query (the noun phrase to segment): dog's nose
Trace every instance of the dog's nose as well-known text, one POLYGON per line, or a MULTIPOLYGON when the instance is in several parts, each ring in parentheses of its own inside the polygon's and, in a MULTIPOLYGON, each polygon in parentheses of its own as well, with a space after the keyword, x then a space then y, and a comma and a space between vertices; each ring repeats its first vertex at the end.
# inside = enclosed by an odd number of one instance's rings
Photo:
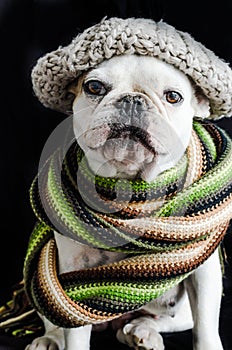
POLYGON ((143 108, 143 110, 146 103, 143 97, 142 96, 134 95, 124 95, 126 96, 122 97, 119 103, 121 103, 124 108, 126 109, 130 108, 131 109, 132 107, 136 109, 143 108))
POLYGON ((128 95, 124 95, 121 99, 117 101, 116 106, 117 109, 120 109, 121 114, 126 117, 129 118, 133 119, 141 115, 141 113, 145 111, 146 102, 142 96, 135 95, 131 95, 127 94, 128 95))
POLYGON ((140 106, 144 104, 145 102, 143 97, 135 95, 126 95, 121 99, 122 103, 129 104, 139 105, 140 106))

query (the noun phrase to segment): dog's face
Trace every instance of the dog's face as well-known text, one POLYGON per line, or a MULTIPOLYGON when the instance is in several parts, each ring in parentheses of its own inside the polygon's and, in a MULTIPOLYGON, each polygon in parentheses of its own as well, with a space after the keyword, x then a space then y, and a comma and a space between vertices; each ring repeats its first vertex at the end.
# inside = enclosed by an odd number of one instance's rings
POLYGON ((161 172, 175 165, 184 153, 191 137, 192 121, 194 116, 205 118, 209 113, 209 104, 205 97, 197 95, 194 87, 186 75, 172 66, 154 57, 131 55, 126 55, 111 58, 105 61, 79 79, 77 84, 70 89, 76 96, 73 104, 74 122, 74 132, 80 146, 83 150, 90 166, 96 174, 107 177, 130 178, 140 177, 147 181, 151 181, 161 172))

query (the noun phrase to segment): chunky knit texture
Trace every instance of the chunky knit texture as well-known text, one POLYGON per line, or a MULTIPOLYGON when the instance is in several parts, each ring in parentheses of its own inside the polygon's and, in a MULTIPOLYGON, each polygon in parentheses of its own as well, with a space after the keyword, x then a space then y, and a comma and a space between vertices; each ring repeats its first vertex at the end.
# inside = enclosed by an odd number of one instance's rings
POLYGON ((199 86, 210 101, 211 111, 211 119, 217 119, 224 115, 232 115, 232 72, 228 64, 221 60, 211 51, 195 40, 187 33, 177 30, 173 27, 161 21, 157 23, 150 19, 134 18, 124 19, 116 18, 104 19, 99 23, 87 29, 75 38, 68 46, 62 47, 40 58, 32 71, 33 88, 36 95, 45 106, 68 114, 72 114, 72 104, 74 97, 68 90, 69 84, 76 79, 84 72, 97 65, 103 61, 117 55, 128 55, 132 54, 154 56, 178 68, 188 76, 199 86))
POLYGON ((71 146, 63 161, 62 150, 57 150, 46 162, 41 172, 34 181, 31 188, 31 203, 38 220, 30 239, 24 269, 24 277, 27 294, 34 308, 43 314, 55 324, 64 327, 74 327, 86 324, 107 321, 120 316, 124 313, 138 308, 160 295, 184 279, 210 256, 218 246, 223 238, 232 215, 232 142, 224 131, 208 122, 203 124, 194 120, 194 128, 188 149, 176 166, 162 173, 151 184, 139 179, 130 181, 119 179, 104 178, 93 175, 86 162, 82 160, 82 152, 76 143, 71 146), (53 229, 80 242, 96 248, 127 253, 127 259, 110 264, 59 275, 57 268, 56 244, 53 235, 53 229), (116 186, 125 196, 116 201, 116 186), (92 184, 96 185, 98 195, 92 192, 92 184), (128 193, 131 193, 131 200, 127 202, 128 193), (106 214, 107 208, 114 210, 106 214))

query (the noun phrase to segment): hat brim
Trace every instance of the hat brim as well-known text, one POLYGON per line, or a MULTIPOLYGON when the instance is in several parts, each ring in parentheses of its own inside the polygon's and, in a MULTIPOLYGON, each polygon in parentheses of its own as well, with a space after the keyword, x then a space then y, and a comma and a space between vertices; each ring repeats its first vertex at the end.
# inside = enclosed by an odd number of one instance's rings
POLYGON ((47 107, 66 114, 72 114, 73 94, 69 92, 68 86, 84 72, 96 66, 105 60, 115 56, 131 54, 154 56, 174 66, 186 74, 198 85, 209 100, 211 111, 210 120, 232 115, 232 71, 228 64, 218 57, 211 51, 195 40, 187 33, 178 30, 162 21, 158 22, 149 19, 135 18, 122 19, 117 17, 103 20, 99 23, 87 29, 75 38, 68 46, 62 47, 40 58, 34 67, 31 75, 34 92, 42 104, 47 107))

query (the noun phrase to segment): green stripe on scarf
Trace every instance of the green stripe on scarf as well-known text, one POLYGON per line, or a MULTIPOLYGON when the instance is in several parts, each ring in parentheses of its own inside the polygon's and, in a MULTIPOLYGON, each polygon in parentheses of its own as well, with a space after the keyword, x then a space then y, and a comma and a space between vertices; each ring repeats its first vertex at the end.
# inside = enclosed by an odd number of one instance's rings
POLYGON ((30 193, 32 207, 38 219, 30 239, 24 266, 24 276, 27 294, 33 306, 58 326, 73 327, 84 324, 104 322, 119 316, 124 312, 133 310, 158 297, 184 279, 208 258, 219 245, 223 238, 232 215, 231 185, 232 181, 232 143, 227 134, 217 126, 207 122, 194 121, 193 127, 196 138, 176 166, 162 173, 151 184, 139 179, 134 180, 114 179, 95 176, 91 171, 80 148, 75 144, 71 146, 62 163, 59 161, 62 150, 58 150, 49 158, 44 167, 33 182, 30 193), (53 229, 64 235, 95 248, 127 253, 127 258, 119 262, 59 275, 56 269, 56 246, 53 237, 53 229), (195 172, 198 177, 191 183, 186 183, 187 173, 195 172), (115 202, 114 197, 118 190, 123 193, 121 200, 115 202), (91 201, 100 205, 98 210, 90 207, 91 201), (112 213, 104 214, 104 208, 113 208, 112 213), (91 193, 91 186, 96 186, 98 193, 91 193), (85 190, 81 196, 79 190, 81 185, 85 190), (52 290, 57 290, 57 297, 53 296, 52 290), (131 201, 127 201, 128 194, 132 194, 131 201), (78 170, 78 181, 75 180, 78 170))

